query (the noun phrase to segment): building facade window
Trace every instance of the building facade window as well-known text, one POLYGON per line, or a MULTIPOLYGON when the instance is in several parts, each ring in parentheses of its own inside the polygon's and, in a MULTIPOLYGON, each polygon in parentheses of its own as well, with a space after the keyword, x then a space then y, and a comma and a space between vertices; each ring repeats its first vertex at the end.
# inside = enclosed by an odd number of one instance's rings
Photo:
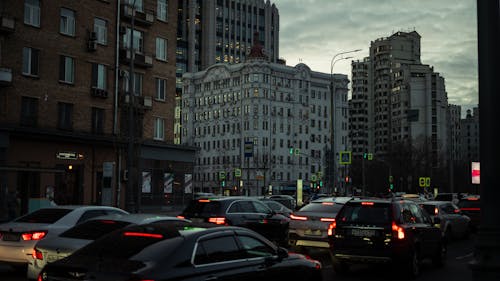
MULTIPOLYGON (((142 31, 134 30, 133 35, 133 49, 134 49, 136 53, 142 53, 143 51, 143 35, 142 31)), ((127 28, 126 32, 127 33, 123 35, 123 46, 125 49, 129 49, 130 47, 131 28, 127 28)))
POLYGON ((91 120, 92 124, 91 125, 92 133, 96 134, 100 134, 99 135, 104 133, 104 109, 100 108, 97 108, 93 107, 92 110, 91 115, 92 113, 91 120))
POLYGON ((60 33, 67 35, 74 36, 75 34, 75 11, 64 8, 61 8, 60 17, 60 33))
POLYGON ((158 100, 165 101, 166 95, 166 91, 167 81, 166 79, 156 78, 156 99, 158 100))
POLYGON ((156 57, 158 60, 167 61, 167 40, 163 38, 156 38, 156 57))
POLYGON ((38 76, 39 54, 39 50, 27 47, 23 47, 23 68, 22 73, 26 75, 37 76, 38 76))
POLYGON ((168 19, 168 0, 158 0, 157 5, 157 18, 160 20, 167 21, 168 19))
POLYGON ((143 0, 125 0, 127 1, 123 1, 125 2, 129 5, 131 6, 135 4, 135 9, 138 11, 143 12, 144 9, 143 4, 143 0))
POLYGON ((96 33, 97 43, 101 44, 102 45, 106 45, 107 43, 107 21, 99 18, 95 18, 94 21, 94 32, 96 33))
POLYGON ((107 82, 107 70, 105 65, 99 64, 94 63, 93 65, 92 63, 92 87, 99 89, 106 90, 107 85, 106 80, 107 82))
POLYGON ((40 27, 40 1, 38 0, 25 0, 24 5, 24 23, 28 25, 37 26, 35 27, 40 27))
POLYGON ((60 102, 58 104, 58 128, 62 130, 72 130, 72 122, 73 108, 73 104, 72 104, 60 102))
POLYGON ((74 58, 69 57, 65 56, 60 56, 60 67, 59 80, 62 82, 74 84, 74 70, 75 69, 74 64, 74 58))
POLYGON ((21 110, 20 123, 22 126, 35 127, 37 126, 38 114, 38 100, 37 98, 27 97, 22 97, 21 110))
POLYGON ((164 122, 165 122, 164 118, 156 117, 154 123, 154 139, 157 140, 164 140, 164 122))

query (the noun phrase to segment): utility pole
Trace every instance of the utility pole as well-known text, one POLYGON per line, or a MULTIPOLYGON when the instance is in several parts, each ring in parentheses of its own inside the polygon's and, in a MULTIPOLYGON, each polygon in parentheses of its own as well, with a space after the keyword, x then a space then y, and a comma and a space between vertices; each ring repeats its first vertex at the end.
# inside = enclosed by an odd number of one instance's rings
POLYGON ((128 137, 127 160, 127 165, 128 177, 126 189, 126 210, 130 212, 135 212, 135 207, 134 188, 136 185, 136 170, 135 163, 136 159, 135 150, 135 131, 134 120, 135 98, 134 64, 135 54, 134 45, 135 11, 135 0, 129 8, 131 9, 131 24, 129 40, 130 63, 128 79, 129 77, 128 106, 128 137))

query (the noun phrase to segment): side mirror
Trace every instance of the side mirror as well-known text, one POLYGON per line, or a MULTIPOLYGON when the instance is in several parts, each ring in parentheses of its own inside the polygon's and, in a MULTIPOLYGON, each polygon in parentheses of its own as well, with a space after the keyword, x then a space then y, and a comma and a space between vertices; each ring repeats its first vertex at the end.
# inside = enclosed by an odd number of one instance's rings
POLYGON ((288 250, 282 247, 278 247, 277 251, 278 259, 281 260, 288 257, 288 250))

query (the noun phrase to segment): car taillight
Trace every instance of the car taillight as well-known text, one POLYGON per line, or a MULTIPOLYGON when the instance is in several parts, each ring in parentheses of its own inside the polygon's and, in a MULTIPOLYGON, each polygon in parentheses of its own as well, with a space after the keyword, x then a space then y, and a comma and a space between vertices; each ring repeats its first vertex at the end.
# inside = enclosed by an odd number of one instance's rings
POLYGON ((394 236, 401 240, 405 238, 405 233, 403 228, 399 226, 394 222, 392 224, 393 237, 394 236))
POLYGON ((437 215, 438 215, 439 211, 439 210, 436 206, 434 209, 434 214, 437 215))
POLYGON ((299 216, 292 214, 291 213, 290 218, 293 220, 299 220, 306 221, 308 218, 304 216, 299 216))
POLYGON ((334 222, 335 220, 335 218, 320 218, 320 221, 325 222, 334 222))
POLYGON ((177 218, 181 219, 185 219, 185 217, 180 215, 178 215, 177 218))
POLYGON ((462 211, 480 211, 480 208, 468 207, 464 208, 461 208, 462 211))
POLYGON ((21 234, 22 239, 26 241, 31 240, 40 240, 44 238, 46 236, 47 232, 48 231, 34 231, 32 232, 28 232, 21 234))
POLYGON ((225 218, 223 217, 212 217, 208 219, 208 222, 217 224, 218 225, 222 225, 226 224, 225 218))
POLYGON ((329 236, 333 236, 335 233, 336 225, 336 221, 334 220, 329 226, 327 231, 327 235, 329 236))
POLYGON ((43 253, 39 250, 36 248, 34 248, 32 252, 32 255, 33 259, 43 260, 43 253))

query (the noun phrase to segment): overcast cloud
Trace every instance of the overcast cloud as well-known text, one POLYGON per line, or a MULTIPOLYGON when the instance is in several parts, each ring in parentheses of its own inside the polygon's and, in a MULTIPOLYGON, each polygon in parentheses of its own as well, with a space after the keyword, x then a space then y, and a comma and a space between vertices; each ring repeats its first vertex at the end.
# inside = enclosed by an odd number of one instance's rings
MULTIPOLYGON (((478 106, 477 47, 477 13, 475 0, 274 0, 280 15, 280 56, 286 60, 288 65, 294 66, 302 61, 315 71, 330 73, 330 61, 336 53, 362 48, 361 52, 352 54, 354 60, 366 58, 369 52, 370 42, 383 37, 387 37, 398 31, 417 31, 421 37, 421 62, 434 67, 434 71, 439 73, 444 77, 449 104, 462 105, 462 116, 466 109, 478 106)), ((350 60, 335 63, 334 73, 351 74, 350 60)))

